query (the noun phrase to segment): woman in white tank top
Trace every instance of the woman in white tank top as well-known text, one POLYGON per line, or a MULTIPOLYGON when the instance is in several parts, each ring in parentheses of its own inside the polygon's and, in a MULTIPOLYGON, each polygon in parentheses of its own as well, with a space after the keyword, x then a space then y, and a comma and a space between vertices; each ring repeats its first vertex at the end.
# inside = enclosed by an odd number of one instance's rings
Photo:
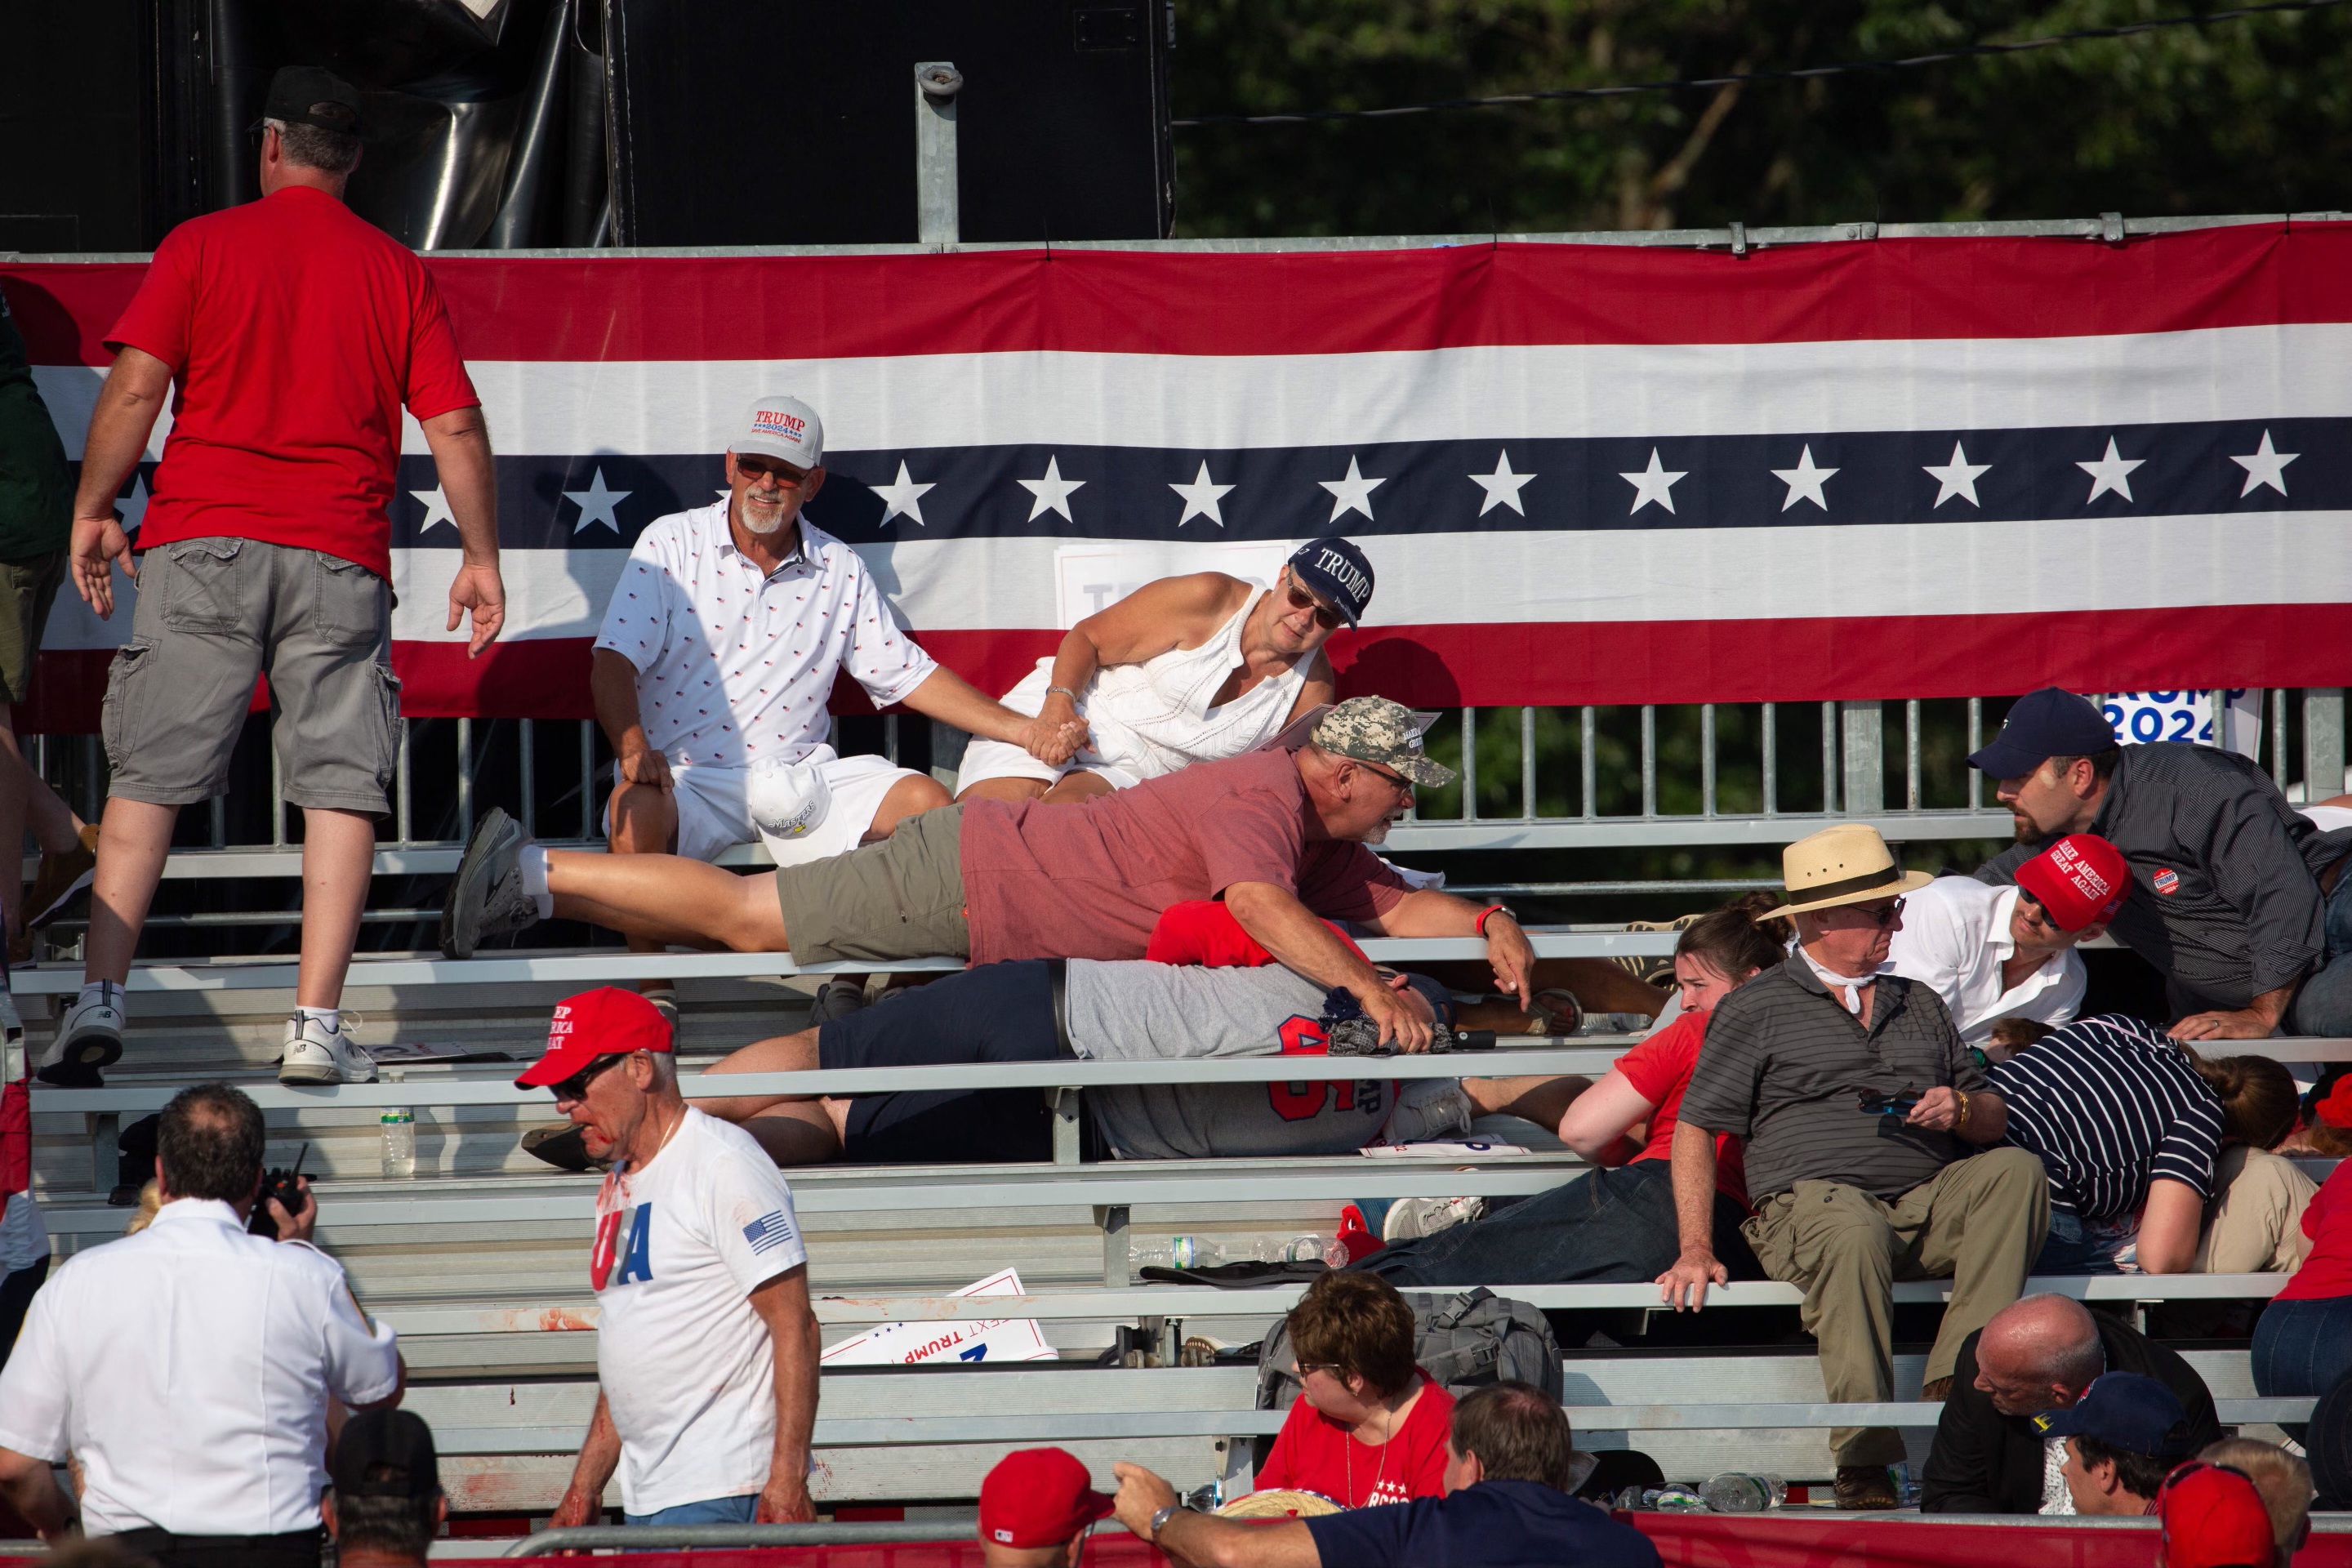
MULTIPOLYGON (((1352 621, 1370 595, 1370 569, 1363 568, 1360 594, 1348 580, 1286 565, 1272 589, 1212 571, 1155 581, 1076 626, 1055 656, 1047 658, 1002 700, 1008 708, 1035 717, 1051 705, 1087 725, 1087 741, 1066 760, 1050 763, 1008 743, 975 739, 967 748, 958 782, 957 798, 1079 800, 1171 773, 1192 763, 1235 756, 1276 737, 1295 717, 1333 699, 1334 678, 1322 647, 1334 630, 1352 621)), ((1293 563, 1334 542, 1319 541, 1301 551, 1293 563)))

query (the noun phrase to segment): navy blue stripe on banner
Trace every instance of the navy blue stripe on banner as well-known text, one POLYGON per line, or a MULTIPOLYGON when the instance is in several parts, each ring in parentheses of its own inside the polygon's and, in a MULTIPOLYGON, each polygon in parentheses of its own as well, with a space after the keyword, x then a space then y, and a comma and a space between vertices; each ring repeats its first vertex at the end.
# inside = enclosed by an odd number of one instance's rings
MULTIPOLYGON (((1271 540, 1337 531, 1351 535, 1930 523, 2352 509, 2352 418, 1962 431, 1580 439, 1497 439, 1223 450, 1031 445, 835 452, 809 517, 849 542, 1029 536, 1151 540, 1271 540)), ((621 548, 657 516, 716 500, 723 474, 719 457, 604 455, 499 458, 502 543, 509 548, 621 548)), ((430 458, 404 458, 393 521, 395 546, 457 546, 456 529, 437 513, 430 458)))

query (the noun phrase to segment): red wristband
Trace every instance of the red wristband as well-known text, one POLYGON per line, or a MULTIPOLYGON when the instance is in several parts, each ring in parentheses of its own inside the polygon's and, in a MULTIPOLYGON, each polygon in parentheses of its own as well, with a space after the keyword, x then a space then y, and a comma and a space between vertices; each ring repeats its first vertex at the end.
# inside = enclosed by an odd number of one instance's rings
POLYGON ((1492 915, 1498 912, 1507 913, 1511 912, 1506 905, 1499 903, 1488 906, 1479 912, 1474 929, 1480 938, 1486 937, 1486 924, 1492 915))

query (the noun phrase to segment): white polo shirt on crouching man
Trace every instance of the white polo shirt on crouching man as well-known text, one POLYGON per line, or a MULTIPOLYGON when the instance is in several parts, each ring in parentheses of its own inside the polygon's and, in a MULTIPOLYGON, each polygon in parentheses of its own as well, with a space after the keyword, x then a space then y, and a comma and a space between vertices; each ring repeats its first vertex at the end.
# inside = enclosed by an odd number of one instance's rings
POLYGON ((1980 1047, 1990 1039, 1994 1023, 2012 1016, 2055 1026, 2074 1019, 2086 991, 2086 972, 2080 953, 2070 948, 2053 955, 2013 987, 2004 985, 2000 966, 2015 953, 2010 926, 2021 890, 2015 884, 1995 888, 1965 877, 1944 876, 1904 897, 1901 929, 1892 938, 1889 957, 1879 970, 1920 982, 1938 994, 1966 1045, 1980 1047))
POLYGON ((310 1245, 250 1236, 226 1202, 184 1198, 165 1204, 145 1232, 76 1255, 34 1296, 21 1336, 0 1378, 0 1447, 58 1463, 71 1454, 83 1469, 83 1525, 91 1535, 152 1527, 192 1536, 279 1535, 319 1526, 329 1395, 354 1407, 384 1401, 399 1387, 394 1332, 364 1318, 338 1264, 310 1245))

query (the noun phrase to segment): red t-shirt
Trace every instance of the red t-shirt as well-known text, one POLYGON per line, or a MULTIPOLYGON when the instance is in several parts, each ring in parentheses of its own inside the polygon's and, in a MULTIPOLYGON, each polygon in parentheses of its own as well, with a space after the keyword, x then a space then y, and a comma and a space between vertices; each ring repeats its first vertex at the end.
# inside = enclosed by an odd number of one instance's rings
POLYGON ((2305 1261, 2278 1295, 2278 1300, 2312 1300, 2352 1296, 2352 1160, 2340 1163, 2307 1205, 2302 1226, 2315 1245, 2305 1261))
POLYGON ((1161 911, 1183 900, 1214 898, 1237 882, 1265 882, 1293 892, 1307 908, 1330 920, 1369 920, 1394 906, 1408 891, 1404 883, 1360 843, 1307 840, 1308 804, 1292 754, 1276 750, 1193 764, 1171 774, 1076 805, 974 800, 961 806, 961 851, 971 963, 1053 956, 1110 961, 1140 959, 1161 911))
MULTIPOLYGON (((1669 1159, 1680 1104, 1691 1081, 1710 1012, 1685 1013, 1655 1036, 1639 1044, 1618 1059, 1615 1066, 1636 1091, 1656 1107, 1648 1122, 1647 1142, 1633 1161, 1669 1159)), ((1718 1133, 1716 1142, 1717 1189, 1747 1208, 1742 1142, 1728 1134, 1718 1133)))
POLYGON ((418 257, 320 190, 290 185, 261 200, 193 219, 174 228, 158 247, 138 292, 105 341, 161 358, 174 371, 173 420, 136 543, 141 549, 194 537, 233 536, 325 552, 390 577, 388 507, 394 493, 404 405, 420 421, 478 403, 436 290, 418 257))
POLYGON ((1322 1495, 1349 1509, 1443 1496, 1454 1396, 1423 1373, 1423 1389, 1403 1424, 1387 1443, 1377 1447, 1358 1442, 1346 1429, 1317 1411, 1302 1394, 1294 1403, 1255 1480, 1259 1490, 1300 1489, 1322 1495))

